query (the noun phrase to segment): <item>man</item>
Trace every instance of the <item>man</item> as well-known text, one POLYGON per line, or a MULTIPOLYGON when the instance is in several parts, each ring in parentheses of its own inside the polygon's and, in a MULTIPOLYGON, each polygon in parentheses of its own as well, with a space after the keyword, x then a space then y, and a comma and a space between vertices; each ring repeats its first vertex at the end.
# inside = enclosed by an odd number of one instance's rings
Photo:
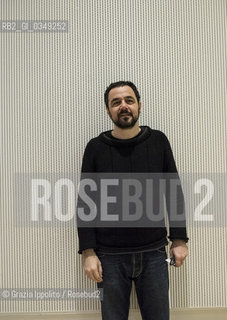
MULTIPOLYGON (((79 252, 82 256, 84 271, 89 278, 96 282, 98 287, 103 289, 103 300, 101 301, 102 319, 107 320, 124 320, 128 319, 132 279, 134 282, 142 319, 169 320, 169 291, 168 266, 165 260, 167 256, 165 247, 168 243, 166 228, 89 228, 78 228, 79 244, 79 252)), ((114 129, 102 133, 97 137, 89 141, 84 152, 82 167, 82 172, 114 172, 139 173, 158 173, 162 172, 171 173, 178 173, 168 139, 161 131, 152 129, 146 126, 139 126, 138 121, 141 110, 140 95, 135 85, 131 82, 120 81, 109 85, 104 95, 107 112, 114 124, 114 129)), ((186 227, 170 227, 170 234, 168 238, 172 241, 170 256, 175 258, 175 267, 181 267, 188 253, 186 227)))

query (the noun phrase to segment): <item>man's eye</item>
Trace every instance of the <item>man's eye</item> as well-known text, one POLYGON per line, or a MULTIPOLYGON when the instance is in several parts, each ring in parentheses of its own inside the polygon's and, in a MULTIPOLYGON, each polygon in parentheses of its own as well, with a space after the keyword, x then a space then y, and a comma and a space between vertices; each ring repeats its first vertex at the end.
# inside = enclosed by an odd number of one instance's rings
POLYGON ((131 104, 131 103, 135 102, 131 99, 127 100, 126 102, 131 104))

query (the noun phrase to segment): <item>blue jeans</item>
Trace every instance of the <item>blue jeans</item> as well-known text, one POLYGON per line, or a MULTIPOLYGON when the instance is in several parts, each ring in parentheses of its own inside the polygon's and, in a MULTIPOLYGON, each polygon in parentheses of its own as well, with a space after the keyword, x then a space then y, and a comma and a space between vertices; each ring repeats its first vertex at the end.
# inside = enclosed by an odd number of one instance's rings
POLYGON ((101 301, 102 320, 127 320, 128 318, 130 303, 130 296, 133 280, 135 284, 136 293, 141 314, 143 320, 169 320, 169 287, 168 266, 165 260, 167 257, 165 247, 153 251, 136 253, 120 254, 107 254, 97 253, 102 265, 103 273, 103 281, 96 284, 98 287, 103 289, 103 299, 101 301))

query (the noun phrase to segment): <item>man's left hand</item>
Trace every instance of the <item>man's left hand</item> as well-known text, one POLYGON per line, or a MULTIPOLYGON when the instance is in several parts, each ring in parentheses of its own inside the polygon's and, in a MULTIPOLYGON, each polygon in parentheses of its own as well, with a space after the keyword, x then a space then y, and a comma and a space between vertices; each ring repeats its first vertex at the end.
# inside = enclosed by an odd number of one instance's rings
POLYGON ((177 240, 177 239, 172 241, 172 244, 170 248, 170 257, 174 256, 175 258, 175 267, 179 267, 183 265, 185 259, 188 255, 188 248, 186 244, 183 240, 177 240))

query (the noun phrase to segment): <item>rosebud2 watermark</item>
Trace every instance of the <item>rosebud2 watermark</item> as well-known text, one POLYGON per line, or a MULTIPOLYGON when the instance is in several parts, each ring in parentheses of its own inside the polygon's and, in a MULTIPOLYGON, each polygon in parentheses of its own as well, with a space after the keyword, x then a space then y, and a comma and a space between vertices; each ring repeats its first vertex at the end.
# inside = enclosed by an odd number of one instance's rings
POLYGON ((98 299, 103 300, 103 289, 101 288, 95 290, 91 289, 64 288, 9 288, 0 289, 0 300, 52 300, 87 299, 98 299))
POLYGON ((63 225, 85 227, 163 227, 166 215, 172 227, 182 227, 186 224, 191 227, 210 223, 210 226, 226 226, 226 208, 227 174, 221 174, 201 174, 201 176, 191 174, 179 176, 178 174, 124 173, 113 173, 109 174, 103 173, 83 173, 80 178, 72 175, 45 175, 17 174, 15 178, 14 211, 16 225, 21 226, 31 225, 48 226, 52 225, 57 226, 63 225))

